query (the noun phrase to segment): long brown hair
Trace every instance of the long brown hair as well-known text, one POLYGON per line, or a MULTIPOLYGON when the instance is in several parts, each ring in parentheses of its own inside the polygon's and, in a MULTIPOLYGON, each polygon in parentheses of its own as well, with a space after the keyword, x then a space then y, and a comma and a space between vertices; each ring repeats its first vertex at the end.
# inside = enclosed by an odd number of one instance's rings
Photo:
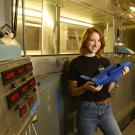
POLYGON ((100 49, 96 52, 96 56, 99 57, 101 56, 101 52, 102 52, 105 46, 104 36, 103 35, 100 30, 94 27, 90 27, 92 28, 87 28, 85 32, 83 33, 81 41, 80 53, 81 55, 85 55, 88 51, 87 44, 88 41, 90 36, 95 32, 99 34, 101 43, 101 45, 100 49))

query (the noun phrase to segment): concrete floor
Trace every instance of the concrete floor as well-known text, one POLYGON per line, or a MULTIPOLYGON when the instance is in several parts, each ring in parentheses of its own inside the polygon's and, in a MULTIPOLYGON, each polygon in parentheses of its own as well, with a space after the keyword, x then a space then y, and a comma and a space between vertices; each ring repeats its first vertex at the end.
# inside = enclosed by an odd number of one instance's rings
POLYGON ((135 118, 125 129, 123 132, 123 135, 135 135, 135 118))

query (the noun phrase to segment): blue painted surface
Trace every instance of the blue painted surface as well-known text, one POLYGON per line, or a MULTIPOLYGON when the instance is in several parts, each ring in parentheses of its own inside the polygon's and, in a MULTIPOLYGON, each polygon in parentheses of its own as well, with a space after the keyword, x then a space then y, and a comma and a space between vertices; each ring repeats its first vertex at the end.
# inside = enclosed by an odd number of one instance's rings
POLYGON ((30 111, 30 116, 33 116, 38 108, 39 108, 40 104, 40 102, 41 101, 37 100, 30 111))
POLYGON ((56 96, 56 103, 55 101, 56 112, 61 112, 62 104, 62 94, 60 88, 58 91, 57 89, 56 96))

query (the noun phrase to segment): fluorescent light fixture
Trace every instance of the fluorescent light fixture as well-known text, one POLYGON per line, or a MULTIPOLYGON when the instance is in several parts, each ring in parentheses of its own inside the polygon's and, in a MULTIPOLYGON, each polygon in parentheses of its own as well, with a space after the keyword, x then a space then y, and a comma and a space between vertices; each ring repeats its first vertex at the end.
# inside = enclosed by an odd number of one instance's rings
POLYGON ((41 24, 37 24, 26 22, 25 25, 27 26, 40 27, 41 27, 41 24))
POLYGON ((94 25, 81 21, 71 19, 63 17, 60 17, 60 21, 63 22, 73 24, 84 26, 91 27, 95 26, 94 25))
MULTIPOLYGON (((28 10, 30 9, 25 9, 25 15, 28 16, 40 18, 42 17, 50 23, 47 24, 51 24, 53 27, 52 20, 50 20, 49 14, 46 10, 46 12, 44 12, 43 17, 42 14, 42 13, 38 11, 28 10)), ((92 27, 95 26, 91 24, 84 21, 76 20, 64 17, 60 17, 60 21, 63 22, 73 24, 80 25, 83 26, 92 27)), ((20 8, 18 8, 18 14, 22 14, 22 9, 20 8)))
MULTIPOLYGON (((25 14, 25 15, 33 17, 36 17, 41 18, 42 17, 42 13, 38 11, 31 10, 27 9, 24 10, 25 14)), ((22 8, 18 8, 18 14, 22 14, 22 8)))
MULTIPOLYGON (((36 23, 38 18, 39 19, 43 18, 44 20, 44 22, 46 22, 48 26, 53 27, 54 27, 54 23, 53 19, 52 19, 50 14, 47 9, 44 9, 43 14, 41 13, 43 12, 31 10, 29 9, 25 9, 24 12, 26 13, 23 13, 27 16, 25 18, 26 22, 28 20, 33 20, 33 22, 35 18, 36 20, 35 19, 36 23), (34 17, 32 18, 27 18, 29 17, 34 17)), ((18 8, 18 14, 21 15, 22 13, 22 9, 20 8, 18 8)), ((33 23, 26 23, 28 24, 24 23, 28 26, 32 26, 32 24, 33 23)), ((33 24, 33 26, 40 27, 41 27, 41 25, 35 24, 33 24)))
POLYGON ((130 11, 131 10, 135 12, 135 7, 130 7, 130 11))

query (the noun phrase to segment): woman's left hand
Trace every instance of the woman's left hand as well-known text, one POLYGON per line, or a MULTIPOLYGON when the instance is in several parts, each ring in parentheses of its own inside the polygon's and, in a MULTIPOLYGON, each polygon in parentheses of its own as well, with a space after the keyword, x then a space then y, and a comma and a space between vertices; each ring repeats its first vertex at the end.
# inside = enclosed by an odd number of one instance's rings
POLYGON ((130 67, 126 66, 124 67, 122 73, 123 71, 123 75, 125 75, 129 72, 129 68, 130 67))

